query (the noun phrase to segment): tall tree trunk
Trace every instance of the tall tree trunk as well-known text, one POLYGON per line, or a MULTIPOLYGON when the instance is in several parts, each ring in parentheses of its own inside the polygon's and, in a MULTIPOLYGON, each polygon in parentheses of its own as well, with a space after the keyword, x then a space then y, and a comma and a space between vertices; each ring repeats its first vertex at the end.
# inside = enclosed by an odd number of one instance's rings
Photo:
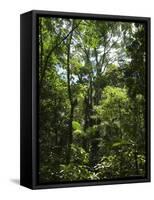
MULTIPOLYGON (((119 155, 120 153, 120 167, 119 168, 120 172, 120 176, 123 176, 122 172, 123 174, 123 146, 122 146, 118 149, 120 150, 119 155)), ((121 143, 123 139, 123 135, 121 129, 121 119, 122 121, 121 114, 121 106, 119 103, 119 120, 120 124, 119 127, 119 135, 121 143)))
MULTIPOLYGON (((84 130, 86 133, 87 128, 92 127, 93 124, 91 116, 92 116, 93 112, 93 95, 92 97, 93 90, 92 73, 92 71, 89 71, 88 76, 88 87, 87 92, 84 98, 84 130)), ((86 65, 90 67, 91 65, 89 57, 90 57, 89 52, 90 52, 89 50, 85 50, 86 58, 86 65)), ((86 150, 87 152, 89 149, 89 144, 87 139, 84 139, 83 144, 83 146, 86 150)))
POLYGON ((92 72, 90 72, 89 77, 89 99, 90 113, 90 126, 94 125, 93 124, 93 121, 91 116, 93 115, 93 87, 92 76, 92 72))
MULTIPOLYGON (((68 94, 70 105, 70 111, 69 120, 68 137, 67 153, 66 160, 67 164, 69 164, 71 159, 71 146, 73 138, 72 131, 72 126, 74 111, 74 104, 72 95, 71 84, 71 79, 70 62, 70 56, 71 42, 73 34, 73 31, 72 31, 68 39, 67 50, 67 82, 68 94)), ((73 30, 74 24, 73 22, 72 26, 72 30, 73 30)))
MULTIPOLYGON (((135 175, 138 175, 139 174, 138 161, 138 157, 137 144, 138 144, 136 140, 135 150, 134 151, 135 166, 135 175)), ((136 103, 137 109, 136 113, 137 113, 135 116, 136 131, 134 132, 138 135, 140 131, 138 124, 139 126, 138 114, 139 116, 137 101, 136 103)))

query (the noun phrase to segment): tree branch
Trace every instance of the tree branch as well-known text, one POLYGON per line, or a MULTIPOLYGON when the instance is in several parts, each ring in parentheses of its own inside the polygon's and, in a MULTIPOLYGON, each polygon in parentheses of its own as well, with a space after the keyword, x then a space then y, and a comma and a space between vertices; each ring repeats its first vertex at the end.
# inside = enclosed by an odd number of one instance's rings
POLYGON ((45 60, 44 66, 42 72, 42 74, 40 82, 40 87, 41 89, 42 82, 45 75, 45 71, 46 71, 49 59, 54 50, 58 47, 68 38, 70 34, 72 34, 74 30, 78 27, 82 20, 74 27, 73 27, 71 31, 59 42, 53 47, 52 47, 48 53, 48 54, 45 60))

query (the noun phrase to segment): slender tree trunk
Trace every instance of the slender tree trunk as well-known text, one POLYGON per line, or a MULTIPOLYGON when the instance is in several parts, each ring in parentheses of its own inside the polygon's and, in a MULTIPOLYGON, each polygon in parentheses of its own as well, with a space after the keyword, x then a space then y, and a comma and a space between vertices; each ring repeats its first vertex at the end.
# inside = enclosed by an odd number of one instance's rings
MULTIPOLYGON (((124 175, 122 174, 123 172, 123 146, 122 146, 118 149, 120 150, 119 154, 120 152, 120 176, 124 175)), ((119 131, 120 140, 122 141, 123 139, 123 135, 121 129, 121 118, 122 120, 121 115, 121 106, 119 103, 119 120, 120 124, 119 131)))
MULTIPOLYGON (((88 83, 89 85, 87 91, 87 93, 84 99, 84 130, 86 133, 87 128, 92 126, 93 124, 91 116, 92 116, 93 112, 93 95, 92 97, 93 90, 92 73, 90 70, 88 78, 89 79, 89 83, 88 83)), ((91 65, 89 57, 90 56, 89 54, 89 50, 88 50, 85 52, 86 56, 86 65, 90 67, 91 65)), ((83 144, 83 146, 86 150, 87 152, 89 149, 89 145, 88 140, 84 139, 83 144)))
MULTIPOLYGON (((70 105, 70 113, 69 120, 68 137, 67 153, 66 160, 67 164, 69 164, 71 159, 71 146, 73 139, 72 130, 72 126, 74 111, 74 104, 72 96, 71 83, 71 79, 70 62, 70 55, 71 43, 73 32, 73 31, 72 31, 70 35, 68 39, 67 50, 67 80, 68 94, 70 105)), ((74 24, 72 24, 72 30, 73 30, 73 28, 74 24)))
MULTIPOLYGON (((83 126, 84 132, 86 132, 86 131, 89 126, 90 117, 89 106, 89 90, 88 88, 87 93, 84 98, 84 128, 83 126)), ((87 138, 84 138, 82 142, 83 147, 88 153, 89 149, 89 145, 88 140, 87 138)))
POLYGON ((93 114, 93 89, 92 76, 91 72, 90 71, 89 78, 89 95, 90 109, 90 126, 94 125, 93 124, 93 121, 91 117, 93 114))
MULTIPOLYGON (((55 139, 55 144, 57 148, 58 145, 58 128, 57 123, 56 121, 54 125, 55 139)), ((54 114, 54 118, 57 119, 57 100, 55 96, 54 103, 54 108, 55 106, 54 114)), ((51 126, 52 126, 52 125, 51 124, 51 126)))
POLYGON ((138 175, 139 171, 138 166, 138 158, 137 160, 138 155, 137 151, 137 147, 135 147, 134 157, 135 161, 135 168, 136 170, 135 175, 138 175))
MULTIPOLYGON (((138 165, 138 157, 137 146, 137 142, 136 142, 134 154, 135 164, 135 172, 137 176, 139 172, 138 165)), ((135 133, 138 135, 140 131, 138 124, 139 124, 138 115, 139 115, 138 109, 137 107, 137 112, 135 113, 138 113, 135 117, 136 131, 135 133)), ((136 101, 136 104, 138 107, 137 103, 136 101)))

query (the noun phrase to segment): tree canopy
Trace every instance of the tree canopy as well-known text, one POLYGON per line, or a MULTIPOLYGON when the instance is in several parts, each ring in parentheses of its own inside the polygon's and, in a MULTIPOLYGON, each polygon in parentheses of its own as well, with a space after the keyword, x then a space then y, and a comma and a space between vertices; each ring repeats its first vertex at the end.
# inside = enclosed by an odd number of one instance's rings
POLYGON ((50 17, 39 17, 39 182, 42 183, 72 181, 95 180, 101 180, 139 176, 145 176, 146 151, 145 150, 145 70, 146 62, 145 29, 144 24, 140 23, 113 21, 73 19, 50 17))

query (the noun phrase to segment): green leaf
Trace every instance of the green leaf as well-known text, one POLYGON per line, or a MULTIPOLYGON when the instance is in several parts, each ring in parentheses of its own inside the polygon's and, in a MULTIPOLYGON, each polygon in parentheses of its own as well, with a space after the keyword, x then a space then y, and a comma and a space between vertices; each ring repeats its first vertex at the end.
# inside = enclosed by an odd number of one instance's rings
POLYGON ((131 143, 125 140, 121 140, 121 141, 116 142, 111 146, 114 147, 120 147, 121 146, 130 144, 131 143))
POLYGON ((81 126, 79 122, 75 121, 73 121, 72 124, 73 129, 76 130, 81 130, 81 126))

